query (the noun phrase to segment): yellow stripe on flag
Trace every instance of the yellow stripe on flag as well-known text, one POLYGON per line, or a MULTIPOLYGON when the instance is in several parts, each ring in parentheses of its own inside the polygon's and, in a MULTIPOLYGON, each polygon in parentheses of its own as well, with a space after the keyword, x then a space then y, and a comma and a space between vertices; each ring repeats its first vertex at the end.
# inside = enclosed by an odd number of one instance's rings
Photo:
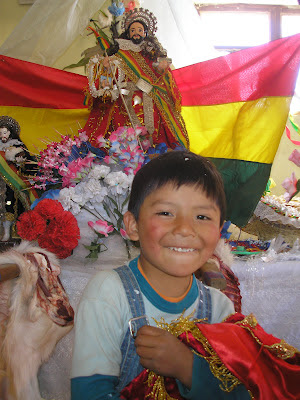
POLYGON ((186 106, 182 107, 182 114, 185 121, 190 141, 190 150, 207 157, 231 159, 241 160, 264 163, 272 163, 274 159, 287 119, 291 97, 265 97, 254 101, 229 103, 225 104, 206 106, 186 106))
POLYGON ((79 109, 59 109, 35 108, 12 106, 0 106, 0 115, 7 115, 13 117, 19 122, 21 129, 20 137, 30 152, 37 153, 37 149, 40 150, 46 147, 47 143, 44 141, 60 141, 61 137, 59 133, 63 135, 68 134, 72 136, 78 134, 78 129, 83 128, 90 112, 87 108, 79 109))

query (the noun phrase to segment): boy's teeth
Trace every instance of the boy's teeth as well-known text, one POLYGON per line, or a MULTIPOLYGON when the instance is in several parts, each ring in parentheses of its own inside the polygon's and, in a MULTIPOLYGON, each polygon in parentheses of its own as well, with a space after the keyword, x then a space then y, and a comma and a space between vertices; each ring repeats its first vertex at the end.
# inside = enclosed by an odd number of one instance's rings
POLYGON ((180 252, 190 252, 196 250, 192 248, 187 248, 173 247, 169 247, 169 249, 180 252))

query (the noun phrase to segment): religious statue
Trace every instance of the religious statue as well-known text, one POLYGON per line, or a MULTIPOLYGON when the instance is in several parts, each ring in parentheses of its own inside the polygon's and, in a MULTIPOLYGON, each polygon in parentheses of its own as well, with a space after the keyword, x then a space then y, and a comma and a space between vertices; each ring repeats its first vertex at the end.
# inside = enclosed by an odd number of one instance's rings
POLYGON ((189 141, 184 121, 180 113, 181 107, 181 97, 170 68, 171 61, 155 36, 157 21, 153 14, 148 10, 141 8, 136 8, 124 14, 122 22, 123 33, 115 40, 115 44, 109 47, 103 38, 97 35, 97 39, 104 50, 104 55, 97 54, 91 58, 87 66, 89 85, 89 91, 88 95, 91 112, 85 128, 86 133, 90 136, 91 143, 99 136, 107 137, 120 126, 145 126, 147 130, 151 144, 165 143, 169 149, 179 146, 189 148, 189 141))
POLYGON ((13 223, 21 212, 30 208, 33 192, 27 190, 30 185, 28 178, 31 173, 33 158, 28 151, 25 145, 20 139, 20 125, 15 119, 9 116, 0 116, 0 169, 1 187, 2 191, 1 196, 1 220, 3 224, 3 233, 1 241, 9 241, 11 234, 11 227, 13 223))

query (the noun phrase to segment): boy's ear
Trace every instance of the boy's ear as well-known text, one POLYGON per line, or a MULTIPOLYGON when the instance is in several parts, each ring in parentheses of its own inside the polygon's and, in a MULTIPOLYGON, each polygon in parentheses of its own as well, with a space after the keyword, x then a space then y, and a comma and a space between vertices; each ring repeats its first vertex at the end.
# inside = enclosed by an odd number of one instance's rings
POLYGON ((124 223, 126 232, 131 240, 133 241, 137 241, 139 240, 138 227, 137 222, 133 214, 129 211, 128 211, 124 214, 123 219, 124 223))

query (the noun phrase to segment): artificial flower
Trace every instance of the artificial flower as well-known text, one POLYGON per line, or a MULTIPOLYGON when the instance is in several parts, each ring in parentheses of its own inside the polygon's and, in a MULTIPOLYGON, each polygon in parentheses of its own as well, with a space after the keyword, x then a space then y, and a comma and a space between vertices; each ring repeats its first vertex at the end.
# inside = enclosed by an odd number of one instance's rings
MULTIPOLYGON (((70 211, 78 220, 87 212, 95 218, 88 224, 98 236, 93 239, 90 251, 94 255, 106 248, 105 243, 99 242, 110 234, 117 233, 124 239, 128 253, 128 237, 123 227, 123 216, 126 211, 131 186, 134 175, 141 167, 145 159, 144 151, 148 148, 148 153, 152 151, 157 153, 167 151, 167 147, 159 144, 155 150, 151 150, 147 132, 145 127, 133 127, 124 126, 111 133, 109 138, 98 137, 96 141, 98 148, 92 147, 84 130, 79 131, 79 136, 73 139, 67 135, 63 136, 61 141, 48 145, 46 150, 40 152, 40 173, 36 181, 36 186, 45 189, 52 187, 60 189, 58 199, 65 211, 70 211), (102 221, 103 225, 96 221, 102 221)), ((69 249, 62 253, 62 242, 55 243, 55 235, 61 237, 63 242, 65 237, 63 230, 49 217, 47 224, 47 231, 39 240, 54 251, 60 257, 64 254, 70 254, 73 249, 69 249)), ((75 244, 76 240, 72 242, 72 248, 75 244)), ((60 208, 59 212, 63 212, 60 208)))
POLYGON ((114 1, 113 1, 111 6, 108 7, 109 12, 114 16, 116 17, 120 16, 125 12, 125 8, 122 2, 120 1, 119 0, 118 4, 114 1))
POLYGON ((127 175, 123 172, 122 171, 118 171, 116 172, 112 172, 107 175, 103 181, 111 187, 110 189, 113 194, 124 194, 124 191, 128 191, 131 186, 133 179, 133 175, 127 175))
POLYGON ((78 241, 80 237, 80 231, 76 219, 72 213, 66 211, 61 215, 59 219, 52 219, 49 223, 45 231, 38 238, 38 242, 40 246, 47 249, 55 254, 60 258, 65 258, 71 255, 72 250, 78 245, 78 241))
POLYGON ((39 235, 46 229, 46 220, 39 214, 35 211, 30 210, 21 214, 17 221, 16 226, 18 234, 21 238, 29 241, 36 240, 39 235))
POLYGON ((128 2, 124 2, 125 10, 127 12, 133 10, 135 10, 133 9, 137 7, 136 6, 135 1, 130 1, 128 2), (126 4, 127 3, 127 6, 126 4))
POLYGON ((103 10, 105 11, 100 11, 98 16, 98 20, 100 28, 103 29, 110 26, 110 25, 112 21, 112 16, 108 11, 108 9, 103 10))
POLYGON ((286 178, 283 182, 282 185, 286 190, 286 192, 284 193, 284 197, 288 203, 292 198, 299 190, 297 187, 297 184, 298 182, 295 176, 295 175, 294 171, 291 176, 291 177, 286 178))
POLYGON ((96 141, 101 149, 102 148, 108 147, 107 139, 106 139, 102 136, 100 136, 96 138, 96 141))
POLYGON ((76 219, 72 213, 64 210, 62 206, 57 200, 47 199, 42 199, 33 210, 22 213, 17 222, 17 227, 18 233, 22 239, 30 240, 37 240, 40 247, 52 252, 60 258, 64 258, 70 255, 73 249, 78 245, 78 241, 80 237, 80 231, 76 219))
POLYGON ((120 233, 123 239, 128 240, 130 239, 126 231, 126 229, 125 231, 122 227, 120 230, 120 233))
POLYGON ((294 150, 291 154, 289 158, 289 160, 296 164, 299 168, 300 166, 300 152, 296 149, 294 149, 294 150))
POLYGON ((44 218, 47 219, 47 218, 60 217, 64 210, 61 204, 58 200, 48 199, 44 199, 44 200, 38 203, 34 209, 35 213, 36 212, 44 218))
POLYGON ((101 179, 106 177, 110 171, 110 167, 100 164, 102 165, 95 165, 91 170, 89 173, 88 177, 89 179, 93 178, 97 179, 101 179))
POLYGON ((89 138, 87 134, 86 135, 86 131, 82 130, 79 130, 78 132, 80 140, 83 142, 88 142, 89 138))
POLYGON ((112 225, 108 225, 108 224, 106 221, 98 220, 95 222, 90 221, 89 220, 88 225, 97 232, 106 237, 108 237, 108 234, 114 231, 114 227, 112 225))

